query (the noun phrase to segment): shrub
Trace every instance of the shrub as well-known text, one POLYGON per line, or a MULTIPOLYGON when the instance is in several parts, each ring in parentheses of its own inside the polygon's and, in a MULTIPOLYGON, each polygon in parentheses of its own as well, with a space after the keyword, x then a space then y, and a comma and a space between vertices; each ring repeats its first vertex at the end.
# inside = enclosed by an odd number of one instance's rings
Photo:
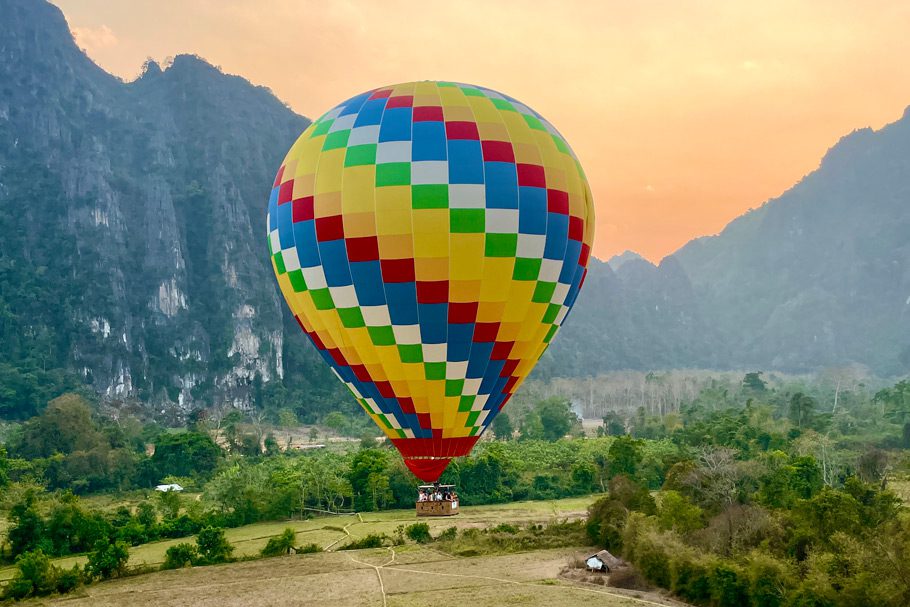
POLYGON ((717 561, 710 570, 710 582, 712 602, 718 607, 740 607, 749 603, 747 580, 741 568, 729 562, 717 561))
POLYGON ((624 507, 630 511, 637 511, 648 515, 652 515, 656 513, 656 504, 647 487, 634 481, 630 478, 624 475, 616 475, 608 483, 609 495, 620 502, 624 507))
POLYGON ((296 537, 294 530, 290 528, 286 528, 280 535, 269 539, 265 547, 261 550, 261 555, 265 557, 277 556, 289 554, 295 549, 296 537))
POLYGON ((433 539, 430 533, 429 526, 427 523, 414 523, 406 528, 405 533, 409 539, 410 539, 420 544, 430 543, 433 539))
POLYGON ((56 592, 63 594, 71 592, 77 588, 84 580, 83 572, 78 565, 74 565, 71 569, 58 570, 56 581, 56 592))
POLYGON ((129 556, 127 544, 121 541, 111 542, 107 540, 98 540, 88 558, 86 569, 87 574, 94 578, 106 579, 122 575, 126 568, 129 556))
POLYGON ((670 558, 666 551, 665 547, 658 539, 649 536, 640 542, 636 550, 635 565, 646 579, 656 585, 665 588, 669 588, 671 584, 670 565, 670 558))
POLYGON ((209 526, 200 531, 196 539, 200 561, 206 564, 222 563, 230 560, 233 550, 233 548, 225 537, 223 529, 209 526))
POLYGON ((9 582, 4 591, 4 598, 22 599, 32 596, 42 596, 52 593, 56 586, 56 569, 41 549, 20 554, 16 559, 17 570, 13 579, 9 582))
POLYGON ((346 550, 351 550, 383 547, 385 540, 389 538, 384 534, 369 534, 359 540, 354 540, 343 546, 339 549, 346 550))
POLYGON ((681 552, 675 555, 670 564, 671 574, 671 589, 674 594, 692 603, 703 604, 707 603, 711 597, 710 575, 709 564, 704 560, 697 558, 693 555, 685 552, 681 552))
POLYGON ((587 534, 590 540, 597 545, 612 551, 618 551, 622 549, 622 531, 626 524, 628 512, 620 502, 610 496, 598 500, 589 507, 586 529, 587 534))
POLYGON ((456 526, 451 526, 446 529, 436 537, 437 541, 453 541, 457 538, 457 534, 458 530, 456 526))
POLYGON ((164 562, 161 569, 177 569, 198 564, 200 559, 198 551, 195 545, 184 542, 172 546, 167 549, 164 562))
POLYGON ((794 584, 785 566, 770 555, 756 553, 750 557, 747 567, 748 587, 753 607, 779 607, 783 604, 785 595, 794 584))
POLYGON ((297 554, 306 554, 322 552, 322 547, 314 543, 310 543, 297 548, 297 554))
POLYGON ((683 495, 675 491, 669 490, 661 492, 661 500, 658 512, 658 521, 662 530, 674 530, 682 535, 703 527, 703 513, 700 507, 690 503, 683 495))
POLYGON ((506 523, 501 523, 490 529, 491 532, 511 534, 515 534, 519 533, 520 529, 516 526, 506 523))

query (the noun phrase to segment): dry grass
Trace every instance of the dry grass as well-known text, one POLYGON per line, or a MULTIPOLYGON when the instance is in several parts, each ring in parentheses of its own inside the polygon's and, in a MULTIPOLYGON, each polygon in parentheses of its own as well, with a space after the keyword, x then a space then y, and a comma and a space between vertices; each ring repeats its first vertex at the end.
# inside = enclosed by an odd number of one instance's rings
MULTIPOLYGON (((384 533, 391 536, 399 525, 407 525, 416 521, 414 510, 392 510, 365 514, 359 518, 355 515, 326 516, 308 520, 259 523, 226 530, 226 537, 235 547, 234 555, 240 557, 257 555, 271 537, 278 535, 289 526, 296 531, 299 545, 314 543, 326 548, 336 548, 345 542, 347 535, 357 540, 371 533, 384 533), (340 529, 348 527, 348 535, 340 529)), ((532 501, 495 505, 463 507, 460 515, 453 517, 424 519, 431 526, 431 533, 437 535, 450 526, 463 528, 492 526, 507 521, 514 524, 543 523, 559 519, 571 519, 583 517, 587 507, 598 495, 550 501, 532 501)), ((149 543, 130 549, 130 564, 134 566, 157 566, 163 563, 166 550, 174 544, 194 540, 182 538, 149 543)), ((99 496, 97 506, 113 508, 129 502, 130 498, 110 499, 99 496)), ((70 567, 74 564, 84 565, 87 560, 85 556, 60 558, 54 561, 59 566, 70 567)), ((12 579, 16 568, 9 566, 0 569, 0 581, 12 579)))
MULTIPOLYGON (((642 604, 617 595, 592 596, 592 589, 556 580, 572 552, 570 548, 504 555, 458 558, 443 553, 431 546, 406 545, 394 548, 291 556, 220 566, 161 572, 92 585, 60 599, 45 599, 43 603, 79 606, 211 605, 219 607, 273 605, 353 606, 384 605, 378 575, 382 576, 386 594, 386 607, 412 605, 469 604, 473 607, 509 604, 586 606, 592 598, 607 606, 642 604)), ((296 530, 298 544, 314 543, 333 550, 347 542, 347 537, 360 538, 370 533, 394 534, 396 527, 417 521, 413 509, 354 515, 345 515, 300 521, 261 523, 225 531, 238 557, 257 555, 270 537, 280 534, 287 526, 296 530)), ((457 517, 423 519, 436 536, 451 525, 461 529, 493 526, 505 522, 517 525, 581 518, 598 495, 545 502, 526 502, 464 508, 457 517)), ((130 565, 158 566, 164 559, 165 550, 187 538, 145 544, 131 549, 130 565)), ((55 561, 60 567, 85 562, 84 557, 71 557, 55 561)), ((12 567, 0 570, 0 579, 9 579, 15 571, 12 567)))
POLYGON ((269 605, 404 607, 451 605, 468 605, 475 607, 510 605, 587 607, 593 603, 607 607, 663 606, 672 604, 655 595, 631 594, 557 580, 558 573, 572 556, 572 550, 550 550, 519 554, 455 559, 417 546, 406 546, 399 550, 384 549, 291 556, 219 566, 161 572, 94 585, 66 597, 43 601, 45 605, 66 605, 72 607, 159 607, 177 606, 220 607, 257 607, 269 605))

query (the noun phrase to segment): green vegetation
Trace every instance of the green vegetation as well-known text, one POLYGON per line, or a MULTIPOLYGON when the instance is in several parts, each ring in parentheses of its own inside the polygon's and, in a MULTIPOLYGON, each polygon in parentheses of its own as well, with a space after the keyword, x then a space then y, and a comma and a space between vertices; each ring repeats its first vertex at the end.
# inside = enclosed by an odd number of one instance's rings
POLYGON ((910 587, 906 557, 910 552, 910 516, 895 493, 887 489, 889 475, 907 473, 908 460, 902 451, 906 381, 874 393, 841 394, 837 410, 825 411, 821 404, 824 397, 808 385, 787 393, 768 386, 755 374, 748 374, 737 392, 703 391, 695 401, 660 417, 639 411, 623 421, 641 438, 617 437, 610 449, 610 494, 590 507, 586 529, 590 540, 628 559, 648 581, 691 603, 714 607, 747 605, 777 607, 877 605, 898 607, 910 603, 910 587), (656 465, 647 451, 667 442, 676 449, 663 451, 662 463, 656 465))
MULTIPOLYGON (((907 383, 838 391, 836 409, 824 385, 798 380, 788 383, 750 373, 740 384, 709 383, 688 399, 653 415, 644 409, 611 412, 585 438, 567 400, 552 397, 518 403, 500 440, 481 441, 471 456, 454 460, 440 480, 457 485, 463 506, 610 493, 592 506, 587 523, 524 524, 507 518, 478 531, 436 528, 422 521, 397 528, 390 524, 341 542, 335 548, 356 549, 412 542, 463 555, 596 543, 627 556, 645 578, 693 602, 722 605, 746 598, 766 604, 775 591, 782 597, 845 587, 867 600, 899 596, 899 574, 886 572, 888 555, 902 554, 908 523, 888 482, 910 472, 910 461, 902 451, 908 419, 907 383), (844 550, 878 568, 875 598, 860 577, 857 561, 843 561, 844 550)), ((415 480, 395 450, 368 437, 329 449, 283 452, 252 415, 246 425, 239 412, 191 418, 186 428, 174 431, 124 418, 114 423, 97 414, 90 402, 78 395, 65 395, 50 403, 41 414, 6 430, 8 455, 0 451, 0 475, 8 521, 4 559, 21 563, 9 596, 32 596, 127 573, 129 547, 167 539, 154 563, 173 568, 233 560, 234 552, 224 530, 259 522, 306 518, 315 512, 375 512, 395 508, 413 508, 415 480), (196 500, 176 492, 134 493, 130 501, 79 497, 106 488, 148 487, 173 480, 200 493, 196 500), (84 570, 60 569, 42 559, 82 555, 84 570), (87 465, 84 477, 67 473, 87 465), (104 471, 119 478, 113 484, 104 471)), ((320 550, 320 544, 297 545, 297 528, 283 523, 241 554, 270 556, 320 550)), ((286 410, 278 422, 294 423, 286 410)))
POLYGON ((291 528, 286 528, 280 535, 270 538, 261 552, 261 556, 267 557, 291 554, 292 552, 296 552, 296 532, 291 528))

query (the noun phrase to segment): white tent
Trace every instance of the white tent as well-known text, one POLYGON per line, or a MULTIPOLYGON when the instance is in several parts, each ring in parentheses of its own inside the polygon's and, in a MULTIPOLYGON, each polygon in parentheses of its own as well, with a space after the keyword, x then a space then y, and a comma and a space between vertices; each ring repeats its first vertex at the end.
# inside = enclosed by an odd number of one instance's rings
POLYGON ((155 486, 156 491, 165 492, 175 491, 178 492, 185 490, 181 485, 174 483, 171 484, 163 484, 155 486))

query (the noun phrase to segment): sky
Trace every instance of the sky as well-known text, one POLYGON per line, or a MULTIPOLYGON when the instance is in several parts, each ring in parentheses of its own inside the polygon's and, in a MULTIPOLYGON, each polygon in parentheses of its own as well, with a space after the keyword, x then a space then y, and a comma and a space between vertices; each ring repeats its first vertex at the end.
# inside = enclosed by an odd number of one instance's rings
POLYGON ((563 133, 586 169, 598 210, 594 254, 602 260, 631 249, 656 262, 695 237, 719 232, 728 221, 780 194, 817 166, 823 154, 842 136, 860 127, 879 128, 900 118, 910 99, 910 2, 819 0, 692 1, 564 0, 355 1, 351 0, 54 0, 65 14, 80 46, 102 67, 128 81, 136 78, 147 57, 163 62, 176 54, 193 52, 230 73, 267 87, 296 111, 313 119, 343 100, 377 86, 415 80, 452 80, 485 86, 511 95, 537 110, 563 133))

